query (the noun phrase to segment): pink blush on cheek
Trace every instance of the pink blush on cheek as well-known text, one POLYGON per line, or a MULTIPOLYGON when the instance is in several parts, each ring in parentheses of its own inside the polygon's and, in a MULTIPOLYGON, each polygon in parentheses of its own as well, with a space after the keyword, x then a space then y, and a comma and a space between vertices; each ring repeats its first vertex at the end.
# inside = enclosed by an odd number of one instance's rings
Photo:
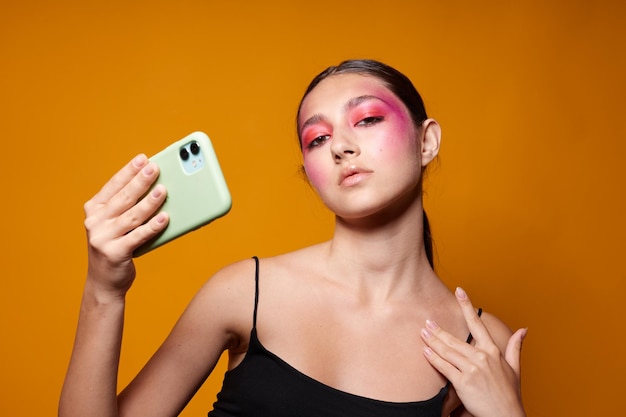
POLYGON ((412 130, 408 130, 400 126, 396 126, 386 131, 379 144, 378 150, 379 152, 379 156, 385 158, 389 158, 391 163, 397 158, 406 157, 408 153, 412 153, 415 152, 415 140, 412 136, 412 130))
POLYGON ((306 160, 304 164, 305 171, 310 182, 316 190, 319 190, 320 185, 326 183, 328 179, 328 175, 323 172, 323 170, 311 163, 307 163, 306 160))
POLYGON ((387 131, 383 146, 391 154, 395 155, 399 154, 404 154, 408 151, 414 151, 416 144, 416 135, 417 133, 413 125, 412 119, 400 108, 393 108, 391 111, 394 122, 387 125, 387 131))

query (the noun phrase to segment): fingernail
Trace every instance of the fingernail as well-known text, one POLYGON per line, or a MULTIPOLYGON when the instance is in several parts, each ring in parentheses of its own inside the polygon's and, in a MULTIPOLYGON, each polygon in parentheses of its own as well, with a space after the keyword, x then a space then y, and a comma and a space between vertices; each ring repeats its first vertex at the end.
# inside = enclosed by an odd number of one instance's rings
POLYGON ((458 299, 463 300, 464 300, 467 298, 467 294, 466 293, 461 287, 457 287, 455 293, 458 299))
POLYGON ((153 164, 148 164, 143 170, 144 175, 149 176, 153 174, 154 172, 154 167, 151 165, 153 164))
POLYGON ((138 155, 133 159, 133 165, 138 168, 141 168, 145 163, 147 159, 146 155, 142 154, 138 155))
POLYGON ((152 197, 155 198, 159 198, 162 194, 162 189, 158 186, 154 188, 152 192, 152 197))
POLYGON ((157 214, 156 219, 156 220, 158 224, 162 224, 166 221, 167 217, 166 214, 161 212, 162 213, 157 214))
POLYGON ((424 347, 424 354, 427 356, 431 356, 433 353, 432 349, 429 347, 424 347))
POLYGON ((435 330, 439 327, 437 323, 435 321, 427 320, 426 321, 426 326, 431 330, 435 330))
POLYGON ((429 330, 424 328, 421 331, 422 336, 426 339, 429 339, 432 335, 432 334, 429 330))

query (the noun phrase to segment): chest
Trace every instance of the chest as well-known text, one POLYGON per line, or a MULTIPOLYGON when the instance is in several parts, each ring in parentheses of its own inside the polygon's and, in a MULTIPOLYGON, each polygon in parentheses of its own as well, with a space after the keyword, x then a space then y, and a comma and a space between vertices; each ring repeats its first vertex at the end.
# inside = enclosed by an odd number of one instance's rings
POLYGON ((268 311, 265 315, 259 314, 258 331, 259 339, 266 348, 299 372, 323 384, 348 393, 384 401, 405 402, 424 400, 435 396, 447 382, 433 369, 423 356, 423 343, 420 336, 420 331, 426 318, 418 309, 397 307, 364 308, 326 304, 318 305, 303 303, 295 304, 274 312, 268 311))
POLYGON ((343 417, 347 416, 360 417, 378 417, 382 416, 393 417, 441 417, 449 387, 444 387, 431 397, 423 401, 397 402, 374 399, 340 390, 312 378, 302 373, 265 348, 260 342, 254 330, 251 335, 249 350, 243 362, 226 374, 222 390, 218 395, 218 399, 214 411, 208 414, 217 417, 236 416, 298 416, 302 417, 315 416, 343 417))

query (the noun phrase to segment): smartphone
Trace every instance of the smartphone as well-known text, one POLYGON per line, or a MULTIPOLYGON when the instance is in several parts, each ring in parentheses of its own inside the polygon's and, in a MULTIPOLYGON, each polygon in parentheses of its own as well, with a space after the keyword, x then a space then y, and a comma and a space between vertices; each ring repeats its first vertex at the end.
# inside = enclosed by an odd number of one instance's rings
POLYGON ((149 159, 158 165, 160 170, 159 176, 151 189, 158 184, 163 184, 167 190, 167 197, 161 209, 169 214, 169 222, 166 228, 158 235, 135 250, 134 257, 145 254, 170 241, 199 228, 228 213, 232 205, 231 196, 210 139, 205 133, 197 131, 174 143, 149 159))

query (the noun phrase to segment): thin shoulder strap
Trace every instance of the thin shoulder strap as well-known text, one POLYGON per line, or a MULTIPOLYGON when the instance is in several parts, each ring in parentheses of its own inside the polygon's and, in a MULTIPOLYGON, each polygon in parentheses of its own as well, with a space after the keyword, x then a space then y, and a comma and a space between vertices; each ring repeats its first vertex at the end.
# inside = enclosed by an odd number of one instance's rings
POLYGON ((257 314, 257 310, 259 297, 259 261, 258 257, 254 256, 253 255, 253 259, 255 260, 255 299, 254 303, 253 322, 253 329, 256 329, 257 314))
MULTIPOLYGON (((472 334, 470 333, 467 338, 466 343, 468 343, 468 344, 472 342, 473 338, 472 334)), ((482 308, 479 308, 477 313, 479 317, 482 315, 482 308)))

